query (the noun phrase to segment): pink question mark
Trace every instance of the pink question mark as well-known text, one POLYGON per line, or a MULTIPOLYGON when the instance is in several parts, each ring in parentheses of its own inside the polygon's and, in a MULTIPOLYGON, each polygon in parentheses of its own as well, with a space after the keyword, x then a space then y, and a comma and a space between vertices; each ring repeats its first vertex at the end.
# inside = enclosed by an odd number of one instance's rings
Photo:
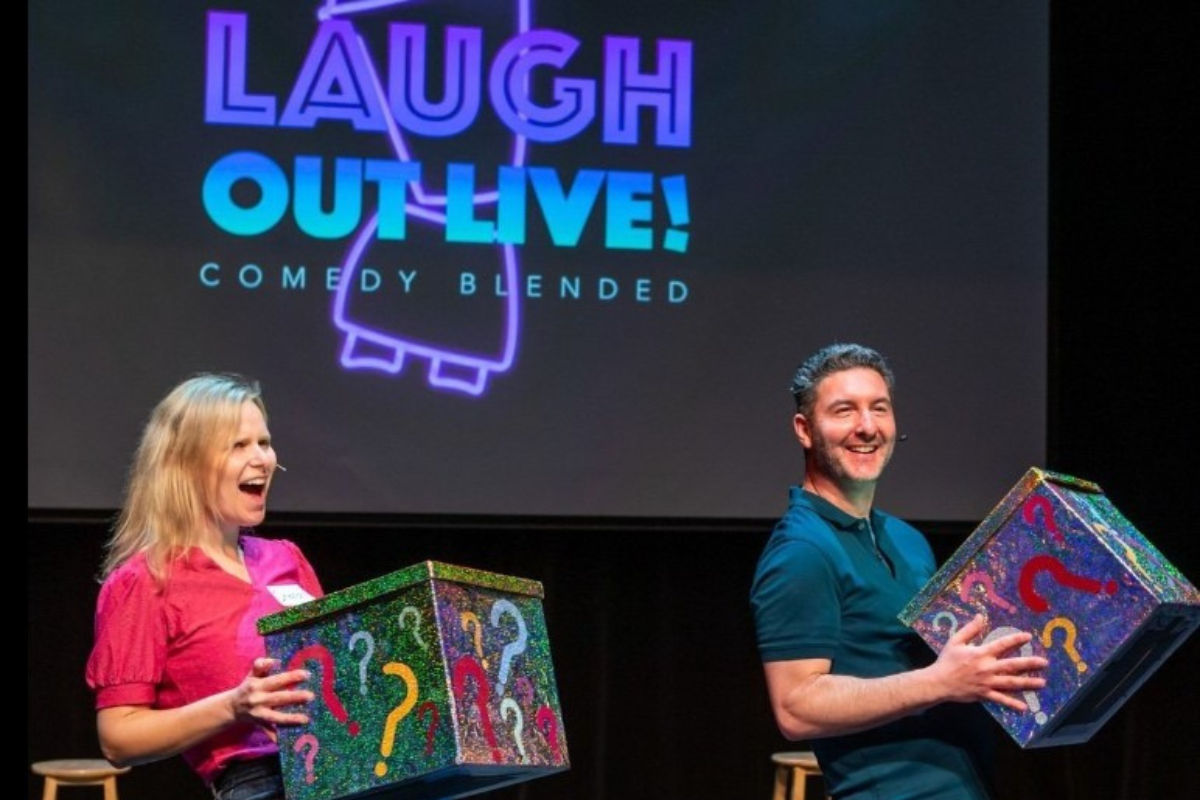
POLYGON ((489 692, 486 675, 479 663, 469 656, 463 656, 455 663, 453 671, 453 685, 454 693, 460 700, 464 700, 465 692, 465 683, 469 672, 476 684, 476 701, 487 742, 492 746, 492 757, 494 762, 501 763, 503 759, 503 754, 497 745, 497 741, 493 730, 487 707, 489 696, 489 692))
POLYGON ((426 737, 425 755, 428 756, 432 754, 434 747, 434 739, 439 720, 439 711, 435 703, 431 700, 422 704, 418 712, 418 719, 423 721, 427 713, 432 717, 426 737))
POLYGON ((515 683, 515 692, 522 702, 528 706, 533 702, 534 690, 531 680, 525 675, 518 677, 515 683))
POLYGON ((1042 509, 1046 529, 1050 531, 1058 543, 1065 545, 1065 538, 1057 526, 1054 518, 1053 507, 1049 499, 1041 495, 1031 495, 1024 504, 1022 511, 1025 522, 1031 526, 1035 525, 1037 507, 1042 509))
POLYGON ((357 735, 360 727, 356 721, 348 721, 348 714, 334 691, 334 667, 333 656, 325 646, 318 644, 314 644, 300 650, 293 655, 287 666, 289 670, 299 668, 306 660, 313 659, 319 661, 322 666, 322 695, 330 711, 337 721, 347 725, 349 733, 353 736, 357 735))
POLYGON ((996 605, 1011 613, 1017 610, 1016 606, 996 593, 992 578, 984 571, 975 571, 965 575, 959 589, 959 596, 965 602, 971 602, 971 592, 975 585, 982 585, 985 590, 985 596, 996 605))
POLYGON ((557 719, 552 709, 548 706, 542 705, 536 713, 535 722, 537 726, 546 736, 554 758, 555 762, 561 761, 561 753, 557 741, 557 719))
POLYGON ((307 747, 307 751, 304 757, 306 770, 305 783, 312 784, 315 780, 315 775, 313 769, 313 762, 319 749, 319 743, 315 735, 308 733, 299 737, 293 746, 293 751, 299 753, 307 747))
POLYGON ((1055 557, 1047 555, 1040 555, 1032 558, 1023 566, 1018 583, 1020 595, 1027 607, 1036 612, 1043 612, 1049 609, 1049 603, 1038 594, 1034 586, 1034 577, 1042 571, 1050 572, 1055 581, 1063 586, 1092 594, 1105 594, 1110 596, 1116 593, 1118 586, 1115 581, 1110 580, 1105 583, 1072 573, 1055 557))

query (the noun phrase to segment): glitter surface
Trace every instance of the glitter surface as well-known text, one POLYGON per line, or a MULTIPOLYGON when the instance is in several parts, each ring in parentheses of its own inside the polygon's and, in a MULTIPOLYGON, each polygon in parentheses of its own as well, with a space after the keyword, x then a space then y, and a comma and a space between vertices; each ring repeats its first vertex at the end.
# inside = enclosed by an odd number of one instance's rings
POLYGON ((534 581, 427 561, 263 618, 258 622, 270 655, 289 667, 303 667, 313 672, 309 688, 318 696, 308 707, 309 725, 279 728, 280 756, 288 800, 325 800, 369 795, 408 800, 461 797, 569 769, 569 757, 542 606, 542 586, 534 581))
POLYGON ((1020 649, 1019 655, 1044 655, 1050 662, 1044 673, 1047 683, 1041 691, 1021 693, 1030 710, 1021 714, 994 703, 983 704, 1021 747, 1041 747, 1082 742, 1089 738, 1200 624, 1200 592, 1112 505, 1097 484, 1032 467, 901 612, 900 620, 913 629, 938 653, 952 634, 976 614, 985 616, 984 640, 1023 630, 1033 634, 1033 640, 1020 649))

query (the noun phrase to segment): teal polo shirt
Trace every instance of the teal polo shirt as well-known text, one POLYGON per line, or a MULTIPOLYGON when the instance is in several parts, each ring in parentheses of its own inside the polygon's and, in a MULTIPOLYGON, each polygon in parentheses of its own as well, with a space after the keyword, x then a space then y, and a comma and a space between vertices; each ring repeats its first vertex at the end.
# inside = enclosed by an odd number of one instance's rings
MULTIPOLYGON (((817 658, 830 660, 832 674, 870 678, 905 672, 931 663, 936 655, 920 637, 897 619, 902 609, 932 576, 937 566, 930 546, 920 531, 896 517, 874 509, 866 519, 854 517, 795 485, 789 489, 789 507, 768 539, 758 563, 750 595, 760 657, 764 662, 817 658)), ((931 709, 857 734, 816 739, 810 743, 820 762, 828 789, 838 800, 982 800, 989 797, 987 774, 995 739, 994 723, 979 704, 944 703, 931 709)))

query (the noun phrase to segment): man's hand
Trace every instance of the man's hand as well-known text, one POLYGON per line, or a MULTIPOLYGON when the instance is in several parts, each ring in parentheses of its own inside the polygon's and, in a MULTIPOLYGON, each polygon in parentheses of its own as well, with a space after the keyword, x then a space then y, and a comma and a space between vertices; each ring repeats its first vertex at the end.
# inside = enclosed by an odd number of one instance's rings
POLYGON ((1032 633, 1022 632, 1001 636, 981 644, 973 644, 972 640, 983 632, 985 623, 982 615, 976 615, 972 620, 953 634, 930 669, 938 681, 946 687, 950 700, 961 702, 991 701, 1020 712, 1028 711, 1026 703, 1009 693, 1015 692, 1034 691, 1045 687, 1045 679, 1033 673, 1048 666, 1048 660, 1039 656, 1007 656, 1011 651, 1018 650, 1032 640, 1032 633))

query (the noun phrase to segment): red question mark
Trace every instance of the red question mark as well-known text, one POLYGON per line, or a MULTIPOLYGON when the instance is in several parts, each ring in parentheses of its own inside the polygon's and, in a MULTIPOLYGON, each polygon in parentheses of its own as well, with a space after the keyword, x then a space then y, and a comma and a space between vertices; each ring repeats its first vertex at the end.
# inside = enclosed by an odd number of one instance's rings
POLYGON ((322 664, 322 695, 331 712, 337 721, 347 725, 348 731, 353 737, 359 733, 359 726, 357 722, 348 720, 348 714, 333 690, 334 676, 334 667, 333 656, 325 646, 318 644, 314 644, 300 650, 292 656, 287 666, 289 670, 299 668, 306 660, 315 659, 322 664))
POLYGON ((479 663, 469 656, 462 656, 455 664, 453 671, 453 683, 454 693, 460 700, 464 699, 465 684, 468 673, 474 678, 477 687, 476 698, 476 703, 480 713, 486 739, 492 747, 492 757, 494 762, 502 763, 503 755, 497 744, 487 707, 489 692, 486 675, 479 663))
POLYGON ((546 705, 540 707, 536 713, 535 721, 538 728, 543 730, 548 740, 555 762, 561 761, 561 753, 557 741, 557 719, 552 709, 546 705))
POLYGON ((315 775, 313 769, 313 762, 319 749, 319 743, 315 735, 310 733, 302 735, 298 738, 293 746, 293 750, 298 753, 307 746, 307 751, 305 755, 305 760, 306 772, 305 779, 306 783, 311 784, 315 781, 315 775))
POLYGON ((423 721, 427 711, 432 717, 427 734, 425 752, 426 757, 433 753, 434 745, 434 738, 439 720, 439 711, 434 701, 430 700, 422 704, 418 712, 418 719, 423 721))
POLYGON ((1051 532, 1058 543, 1065 545, 1065 538, 1057 526, 1053 514, 1053 507, 1049 499, 1041 495, 1031 495, 1024 503, 1022 511, 1025 522, 1031 526, 1035 524, 1036 511, 1039 506, 1042 510, 1046 528, 1051 532))
POLYGON ((1105 583, 1071 573, 1057 558, 1047 555, 1040 555, 1032 558, 1023 566, 1018 583, 1020 596, 1028 608, 1036 612, 1043 612, 1049 610, 1049 604, 1037 592, 1034 587, 1034 579, 1037 574, 1044 571, 1050 572, 1056 582, 1067 587, 1094 594, 1104 593, 1111 596, 1116 593, 1118 587, 1115 581, 1110 580, 1105 583))

